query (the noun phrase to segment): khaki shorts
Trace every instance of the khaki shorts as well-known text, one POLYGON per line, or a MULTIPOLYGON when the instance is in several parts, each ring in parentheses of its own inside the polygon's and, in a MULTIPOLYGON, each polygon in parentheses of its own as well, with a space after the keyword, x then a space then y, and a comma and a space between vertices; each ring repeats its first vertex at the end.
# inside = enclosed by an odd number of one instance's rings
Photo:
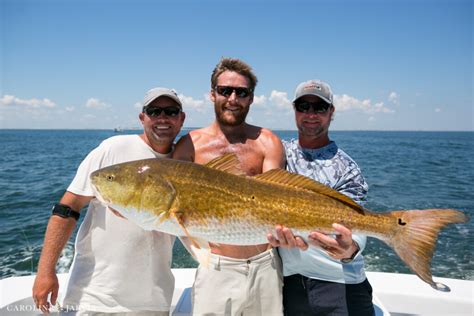
POLYGON ((283 315, 282 292, 283 281, 281 269, 281 261, 276 251, 271 249, 248 259, 237 259, 211 254, 209 267, 198 266, 192 295, 193 305, 193 315, 256 315, 283 315))

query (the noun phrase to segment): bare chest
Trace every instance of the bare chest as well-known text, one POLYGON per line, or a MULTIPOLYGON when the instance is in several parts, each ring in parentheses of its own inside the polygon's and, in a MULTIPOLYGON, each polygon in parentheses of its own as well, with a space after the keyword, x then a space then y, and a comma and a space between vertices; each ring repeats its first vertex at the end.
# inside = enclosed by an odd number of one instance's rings
POLYGON ((245 174, 252 176, 262 173, 262 166, 264 158, 263 150, 253 141, 248 141, 244 143, 239 143, 233 144, 220 141, 211 141, 196 148, 195 153, 195 163, 204 164, 216 158, 228 153, 233 153, 239 158, 241 169, 247 173, 245 174))

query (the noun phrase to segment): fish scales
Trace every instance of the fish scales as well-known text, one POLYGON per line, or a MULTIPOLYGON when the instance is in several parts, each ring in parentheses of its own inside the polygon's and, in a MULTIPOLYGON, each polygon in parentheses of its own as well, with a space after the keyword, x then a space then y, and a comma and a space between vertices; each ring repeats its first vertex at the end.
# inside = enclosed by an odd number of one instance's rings
POLYGON ((235 155, 227 155, 203 165, 167 159, 153 159, 130 162, 109 167, 94 172, 91 176, 98 198, 144 229, 153 229, 176 235, 196 238, 215 243, 242 245, 254 245, 268 242, 265 235, 277 225, 285 225, 305 239, 310 231, 316 230, 331 233, 333 223, 341 223, 353 230, 382 240, 392 247, 413 272, 436 289, 447 288, 433 281, 429 267, 439 231, 447 224, 464 222, 469 219, 461 212, 449 209, 414 210, 377 213, 365 210, 348 198, 333 190, 307 178, 280 170, 272 170, 253 178, 227 173, 234 168, 235 155))

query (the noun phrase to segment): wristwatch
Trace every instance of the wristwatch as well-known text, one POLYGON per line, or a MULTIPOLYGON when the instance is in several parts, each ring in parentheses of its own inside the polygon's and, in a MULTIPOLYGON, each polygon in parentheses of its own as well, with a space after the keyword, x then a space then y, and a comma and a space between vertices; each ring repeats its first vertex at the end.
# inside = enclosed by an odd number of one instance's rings
POLYGON ((52 209, 52 215, 56 215, 61 217, 63 218, 67 218, 71 217, 75 219, 76 221, 79 219, 80 215, 80 213, 75 211, 70 207, 68 205, 57 203, 59 204, 55 204, 52 209))
POLYGON ((351 256, 351 257, 348 258, 344 258, 340 260, 343 263, 349 263, 353 261, 353 260, 360 250, 360 248, 358 244, 356 243, 358 242, 353 241, 354 245, 355 243, 356 249, 351 256))

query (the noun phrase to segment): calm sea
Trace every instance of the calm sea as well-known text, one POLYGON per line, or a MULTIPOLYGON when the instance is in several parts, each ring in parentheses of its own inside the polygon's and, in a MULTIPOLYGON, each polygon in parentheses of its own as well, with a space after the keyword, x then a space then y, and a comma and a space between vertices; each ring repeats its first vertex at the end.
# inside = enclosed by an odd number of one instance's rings
MULTIPOLYGON (((358 162, 369 184, 369 201, 366 207, 376 211, 383 211, 399 209, 451 208, 463 211, 472 218, 474 214, 474 192, 472 188, 474 179, 474 132, 331 132, 331 138, 358 162)), ((72 179, 81 160, 104 139, 114 135, 113 131, 97 130, 0 130, 0 226, 0 278, 35 273, 42 245, 44 233, 52 205, 58 201, 72 179)), ((474 240, 473 231, 474 225, 471 219, 467 224, 450 226, 441 233, 432 263, 433 275, 438 276, 473 280, 474 267, 472 256, 474 240)), ((408 269, 387 246, 375 239, 370 239, 364 253, 368 271, 378 271, 410 273, 408 269)), ((175 246, 173 267, 192 267, 197 266, 178 242, 175 246)), ((59 273, 68 271, 74 252, 72 237, 58 262, 59 273)), ((295 138, 296 131, 278 131, 279 136, 284 139, 295 138)), ((127 131, 124 133, 139 133, 139 131, 127 131)))

